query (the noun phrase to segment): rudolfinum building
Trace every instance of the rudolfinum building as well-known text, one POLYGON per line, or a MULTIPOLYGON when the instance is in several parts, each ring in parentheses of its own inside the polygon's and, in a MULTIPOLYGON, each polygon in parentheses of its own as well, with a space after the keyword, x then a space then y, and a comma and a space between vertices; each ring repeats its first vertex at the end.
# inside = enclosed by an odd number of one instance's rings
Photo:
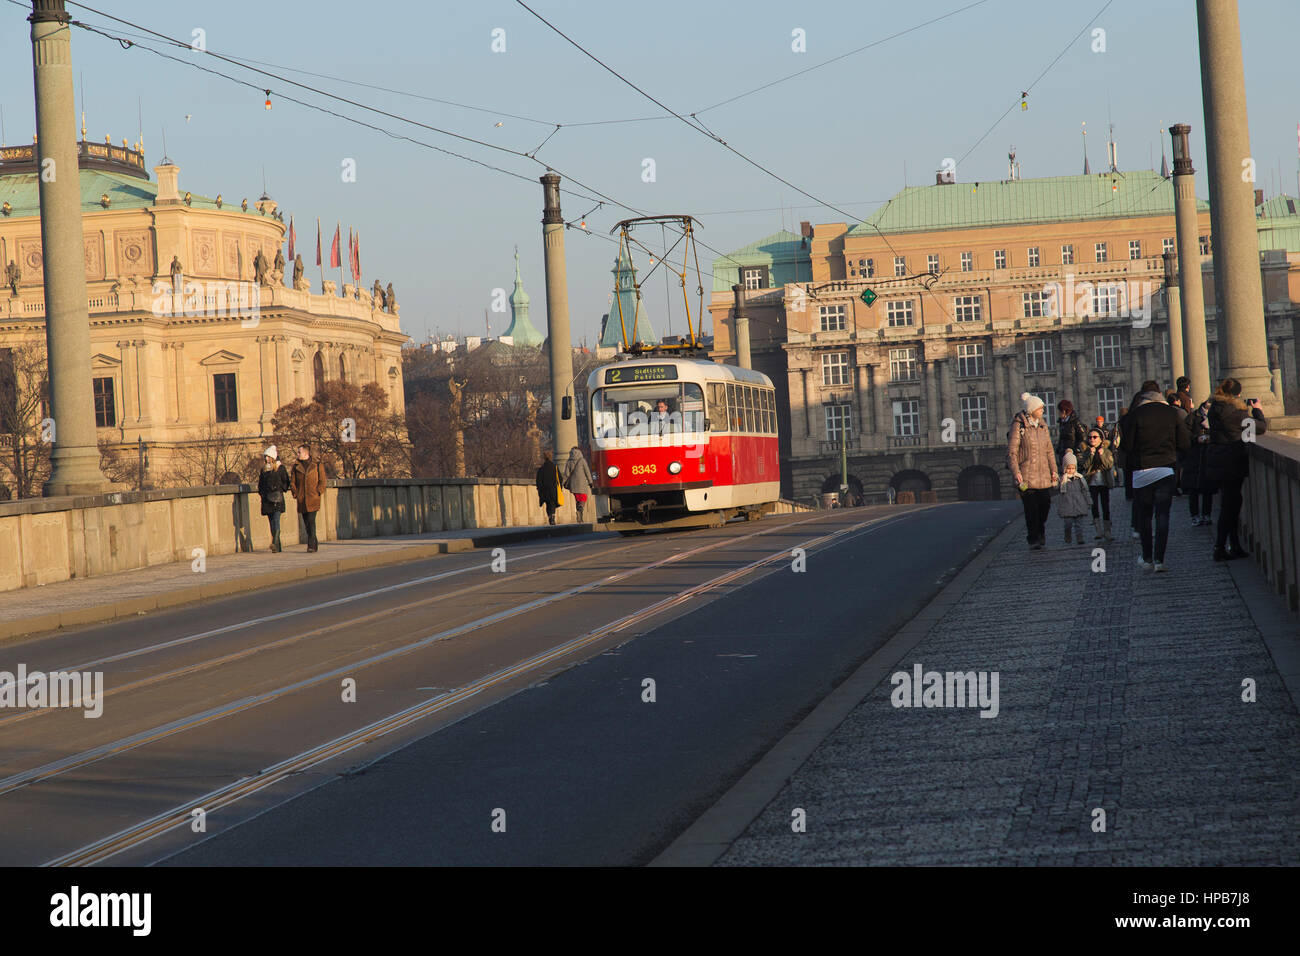
MULTIPOLYGON (((781 427, 782 494, 802 500, 839 489, 841 445, 847 445, 849 488, 868 502, 885 500, 888 489, 939 501, 1011 497, 1005 462, 1006 437, 1022 391, 1036 393, 1049 407, 1054 431, 1056 402, 1069 398, 1085 425, 1100 414, 1112 424, 1146 378, 1172 388, 1163 252, 1176 252, 1173 183, 1153 170, 974 183, 944 182, 903 189, 862 225, 801 223, 801 236, 783 230, 713 261, 714 358, 735 361, 733 284, 749 322, 752 364, 777 382, 781 427)), ((1300 203, 1284 194, 1265 201, 1256 193, 1271 375, 1289 413, 1300 410, 1295 341, 1300 314, 1300 203)), ((1209 204, 1198 199, 1197 216, 1212 379, 1219 371, 1209 204)))
MULTIPOLYGON (((147 446, 146 486, 176 485, 176 462, 203 456, 194 450, 233 441, 243 459, 258 454, 271 435, 274 411, 299 397, 309 400, 322 383, 336 379, 382 385, 393 411, 404 411, 400 350, 405 341, 395 303, 386 307, 366 290, 325 280, 314 293, 305 272, 315 270, 312 240, 304 226, 299 245, 310 265, 298 271, 284 253, 288 227, 274 200, 264 195, 255 202, 194 194, 179 184, 179 168, 165 157, 149 177, 142 145, 86 142, 84 127, 78 148, 95 415, 101 447, 134 464, 141 439, 147 446)), ((0 499, 15 491, 15 452, 32 441, 48 405, 38 397, 46 343, 38 169, 34 144, 0 148, 0 412, 0 499)))

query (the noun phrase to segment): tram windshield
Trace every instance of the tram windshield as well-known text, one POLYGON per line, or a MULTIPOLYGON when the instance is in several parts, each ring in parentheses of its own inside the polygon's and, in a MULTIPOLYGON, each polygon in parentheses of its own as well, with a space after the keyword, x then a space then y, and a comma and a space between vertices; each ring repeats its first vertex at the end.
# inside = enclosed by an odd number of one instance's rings
POLYGON ((597 439, 649 435, 669 435, 704 431, 705 412, 703 392, 697 383, 664 382, 644 385, 600 388, 593 393, 591 403, 592 436, 597 439))

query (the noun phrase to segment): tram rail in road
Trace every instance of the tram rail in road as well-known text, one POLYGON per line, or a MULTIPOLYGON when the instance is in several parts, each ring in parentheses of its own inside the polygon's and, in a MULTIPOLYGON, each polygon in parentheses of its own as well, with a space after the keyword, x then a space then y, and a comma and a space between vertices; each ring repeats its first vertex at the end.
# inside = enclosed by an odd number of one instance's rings
MULTIPOLYGON (((486 706, 554 670, 582 660, 581 651, 598 650, 631 628, 717 595, 724 587, 770 573, 797 548, 812 551, 903 520, 910 512, 889 511, 772 551, 673 592, 640 608, 589 627, 576 637, 515 658, 451 689, 378 717, 216 787, 150 815, 140 822, 65 850, 46 862, 58 865, 82 865, 106 861, 186 825, 197 807, 208 813, 227 807, 289 778, 389 736, 385 744, 402 745, 393 735, 399 731, 415 732, 418 722, 486 706)), ((0 797, 47 785, 53 779, 101 762, 106 764, 132 751, 289 697, 326 682, 405 657, 451 639, 532 615, 552 606, 643 579, 647 575, 724 548, 747 547, 773 534, 801 530, 804 525, 849 517, 845 512, 770 522, 750 533, 710 535, 711 540, 580 583, 427 633, 418 638, 269 689, 127 735, 0 778, 0 797)), ((527 579, 667 544, 680 548, 685 536, 675 534, 618 542, 592 542, 577 556, 548 567, 517 572, 443 594, 351 616, 279 638, 148 675, 115 689, 125 696, 153 685, 166 686, 241 659, 298 644, 309 638, 362 626, 382 626, 384 619, 436 608, 453 598, 482 593, 527 579)), ((79 668, 129 661, 179 649, 192 651, 208 638, 253 631, 265 621, 286 622, 320 608, 336 609, 369 597, 392 595, 415 584, 442 580, 486 566, 479 564, 335 599, 317 607, 296 608, 96 658, 79 668)), ((582 547, 570 545, 518 557, 522 560, 582 547)), ((0 734, 9 729, 19 714, 0 722, 0 734)), ((420 736, 435 728, 419 727, 420 736)))

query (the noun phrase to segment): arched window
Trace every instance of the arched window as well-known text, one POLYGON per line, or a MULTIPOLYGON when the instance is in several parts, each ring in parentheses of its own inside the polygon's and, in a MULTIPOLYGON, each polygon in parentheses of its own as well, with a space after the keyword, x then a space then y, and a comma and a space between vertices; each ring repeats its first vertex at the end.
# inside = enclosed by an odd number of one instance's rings
POLYGON ((313 361, 314 383, 315 388, 313 395, 323 390, 325 382, 325 371, 322 353, 319 350, 315 353, 313 361))
POLYGON ((344 355, 340 353, 339 358, 339 375, 340 381, 347 383, 347 373, 344 355))

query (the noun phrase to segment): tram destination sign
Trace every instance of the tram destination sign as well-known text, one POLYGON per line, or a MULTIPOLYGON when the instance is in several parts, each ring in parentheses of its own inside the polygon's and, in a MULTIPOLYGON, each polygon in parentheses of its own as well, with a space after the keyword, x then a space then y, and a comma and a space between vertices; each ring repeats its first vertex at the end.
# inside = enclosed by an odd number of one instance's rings
POLYGON ((659 365, 650 365, 610 368, 605 371, 604 384, 611 385, 678 380, 678 368, 672 364, 661 364, 659 365))

